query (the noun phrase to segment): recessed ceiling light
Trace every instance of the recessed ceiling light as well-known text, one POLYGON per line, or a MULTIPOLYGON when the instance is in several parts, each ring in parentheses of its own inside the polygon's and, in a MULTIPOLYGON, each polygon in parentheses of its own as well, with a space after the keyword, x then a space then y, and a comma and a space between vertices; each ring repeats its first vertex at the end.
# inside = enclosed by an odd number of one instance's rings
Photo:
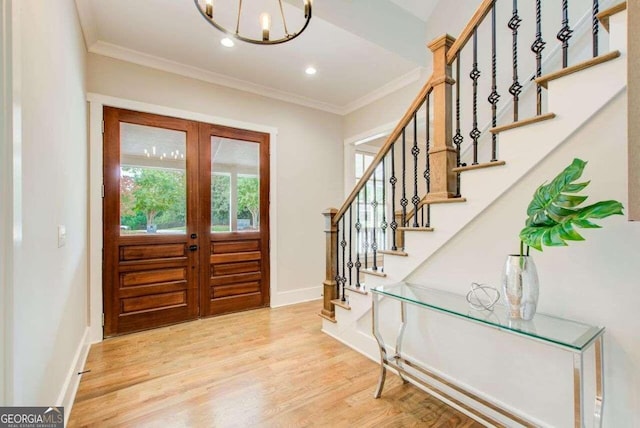
POLYGON ((234 46, 234 42, 232 39, 228 38, 222 38, 220 42, 223 46, 229 48, 234 46))
POLYGON ((310 66, 306 68, 305 73, 308 75, 313 75, 317 73, 317 71, 314 67, 310 66))

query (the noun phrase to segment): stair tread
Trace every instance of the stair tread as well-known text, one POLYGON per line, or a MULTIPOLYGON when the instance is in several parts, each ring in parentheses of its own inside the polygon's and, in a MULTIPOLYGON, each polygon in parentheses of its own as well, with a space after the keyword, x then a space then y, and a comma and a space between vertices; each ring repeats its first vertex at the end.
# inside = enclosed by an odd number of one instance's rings
POLYGON ((625 1, 602 11, 595 16, 599 20, 606 31, 609 31, 609 18, 614 15, 627 9, 627 2, 625 1))
POLYGON ((333 323, 337 323, 337 320, 334 318, 328 316, 321 313, 318 313, 318 316, 329 321, 333 323))
POLYGON ((454 203, 459 203, 466 202, 466 198, 462 197, 444 198, 430 198, 428 194, 427 196, 426 196, 422 199, 421 203, 422 205, 427 204, 431 205, 435 204, 454 203))
POLYGON ((491 162, 481 163, 474 165, 470 165, 461 167, 453 168, 452 171, 455 172, 462 172, 480 169, 490 168, 491 167, 502 166, 506 164, 506 162, 504 161, 495 161, 491 162))
POLYGON ((430 227, 398 227, 397 230, 402 231, 407 231, 426 232, 432 232, 434 229, 430 227))
POLYGON ((405 257, 408 256, 408 253, 398 250, 379 250, 378 253, 386 255, 390 255, 399 256, 405 257))
POLYGON ((555 113, 548 113, 544 114, 538 115, 537 116, 503 125, 490 129, 490 133, 496 134, 508 130, 547 120, 552 119, 556 117, 555 113))
POLYGON ((383 272, 379 270, 375 271, 371 269, 373 268, 369 268, 365 269, 361 269, 360 272, 363 273, 381 277, 386 277, 386 274, 383 272))
POLYGON ((535 79, 535 82, 546 88, 548 84, 548 82, 559 78, 585 69, 614 59, 621 55, 620 51, 616 50, 608 53, 582 62, 555 72, 550 73, 535 79))
POLYGON ((365 295, 369 294, 368 293, 365 289, 364 285, 362 285, 358 288, 354 286, 345 286, 345 289, 359 294, 365 295))
POLYGON ((351 308, 346 301, 343 301, 339 299, 333 299, 335 300, 331 300, 331 303, 346 310, 351 310, 351 308))

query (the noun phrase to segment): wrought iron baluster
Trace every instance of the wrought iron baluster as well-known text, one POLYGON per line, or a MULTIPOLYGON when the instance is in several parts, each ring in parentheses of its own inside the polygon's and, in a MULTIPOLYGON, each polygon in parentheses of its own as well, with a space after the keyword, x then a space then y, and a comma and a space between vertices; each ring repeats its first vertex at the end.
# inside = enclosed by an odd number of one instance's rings
POLYGON ((368 249, 369 245, 368 236, 368 197, 367 193, 368 185, 369 181, 367 181, 364 186, 364 265, 365 269, 368 269, 368 249))
POLYGON ((418 157, 420 150, 418 146, 417 129, 417 114, 418 113, 414 112, 413 119, 413 127, 414 139, 413 146, 411 152, 413 156, 414 164, 414 193, 412 197, 412 201, 414 208, 413 223, 413 227, 419 227, 418 218, 418 212, 419 208, 420 198, 418 194, 418 157))
POLYGON ((513 73, 513 82, 509 89, 509 92, 513 97, 514 122, 518 121, 518 108, 519 96, 522 90, 522 86, 519 82, 518 73, 518 29, 522 21, 518 14, 518 5, 517 0, 513 0, 513 9, 512 16, 508 23, 508 27, 512 30, 512 51, 513 73))
POLYGON ((477 116, 478 80, 481 74, 478 68, 477 57, 477 26, 473 33, 473 65, 470 77, 472 80, 473 93, 472 102, 472 114, 473 128, 469 135, 472 139, 473 143, 473 160, 472 165, 478 165, 478 139, 481 134, 478 128, 477 116))
POLYGON ((362 265, 360 259, 361 245, 362 241, 360 236, 362 225, 360 221, 360 192, 358 192, 356 200, 356 221, 355 225, 356 233, 356 261, 355 265, 356 269, 356 288, 360 289, 360 270, 362 265))
POLYGON ((568 65, 568 56, 569 40, 572 36, 573 32, 569 27, 568 6, 568 0, 562 0, 562 26, 557 35, 557 39, 562 43, 562 56, 563 68, 566 68, 568 65))
POLYGON ((381 241, 383 250, 387 248, 386 231, 389 225, 386 219, 386 212, 387 208, 386 203, 386 169, 385 165, 386 161, 386 155, 382 160, 382 221, 380 226, 382 234, 382 239, 381 241))
MULTIPOLYGON (((425 169, 424 176, 426 183, 426 195, 428 195, 430 191, 430 148, 430 96, 431 92, 428 92, 426 99, 426 128, 425 165, 425 169)), ((430 205, 426 203, 423 207, 423 210, 426 205, 426 223, 423 218, 423 227, 430 227, 430 205)))
MULTIPOLYGON (((460 124, 460 75, 461 57, 459 53, 456 57, 456 101, 455 105, 456 111, 456 132, 453 138, 453 142, 456 147, 456 166, 459 167, 461 166, 461 145, 464 139, 461 133, 460 124)), ((460 173, 456 173, 456 186, 457 190, 456 197, 461 197, 460 178, 460 173)))
POLYGON ((345 232, 346 228, 346 216, 342 215, 342 239, 340 245, 342 248, 342 269, 341 284, 342 292, 341 299, 343 302, 346 301, 345 292, 344 288, 346 283, 346 246, 347 244, 345 232))
MULTIPOLYGON (((492 113, 492 127, 497 127, 497 106, 500 96, 497 91, 497 67, 496 44, 496 5, 494 4, 492 11, 492 85, 491 87, 492 91, 488 97, 488 101, 491 105, 492 113)), ((491 133, 492 137, 492 153, 491 162, 497 161, 497 136, 495 133, 491 133)))
MULTIPOLYGON (((531 47, 531 49, 536 55, 536 77, 540 77, 542 74, 542 51, 544 50, 546 43, 542 38, 541 25, 541 0, 536 0, 536 38, 531 47)), ((536 109, 537 115, 542 114, 542 89, 541 85, 537 84, 536 91, 536 109)))
POLYGON ((376 272, 378 268, 377 263, 377 238, 376 234, 377 220, 377 208, 378 204, 377 199, 377 170, 379 166, 374 169, 373 176, 373 195, 371 204, 372 212, 372 220, 373 224, 372 231, 372 239, 371 246, 373 258, 372 263, 372 270, 376 272))
POLYGON ((391 146, 391 176, 389 182, 391 185, 391 216, 392 220, 390 224, 392 235, 392 244, 391 248, 393 251, 397 251, 397 246, 396 235, 398 224, 396 220, 395 213, 395 209, 396 189, 397 179, 395 175, 395 141, 391 146))
POLYGON ((599 0, 593 0, 592 13, 592 24, 593 46, 593 57, 597 57, 599 48, 598 44, 599 32, 599 21, 597 17, 599 10, 599 0))
POLYGON ((352 238, 353 227, 352 216, 353 202, 349 207, 349 238, 348 242, 349 252, 349 257, 348 261, 347 266, 349 270, 349 281, 348 279, 349 286, 352 286, 352 271, 354 264, 352 258, 353 241, 352 238))
MULTIPOLYGON (((336 284, 337 298, 340 298, 341 286, 340 263, 340 243, 339 239, 336 239, 336 274, 335 278, 336 284)), ((340 221, 338 220, 336 224, 336 237, 340 237, 340 221)))
POLYGON ((406 196, 406 126, 402 132, 402 196, 400 202, 402 209, 402 217, 401 219, 403 228, 407 226, 407 210, 408 200, 406 196))

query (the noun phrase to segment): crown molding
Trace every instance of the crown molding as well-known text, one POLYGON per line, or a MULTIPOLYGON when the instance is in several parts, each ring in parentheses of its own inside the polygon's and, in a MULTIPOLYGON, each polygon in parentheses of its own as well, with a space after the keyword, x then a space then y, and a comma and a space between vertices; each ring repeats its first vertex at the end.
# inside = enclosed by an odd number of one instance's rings
POLYGON ((157 56, 148 54, 99 40, 97 21, 94 15, 90 0, 75 0, 76 7, 88 52, 109 57, 211 83, 244 91, 258 95, 344 116, 384 97, 420 79, 423 68, 419 67, 373 91, 345 105, 339 105, 320 101, 224 75, 157 56))
POLYGON ((344 115, 344 108, 336 105, 315 100, 284 91, 282 91, 220 74, 160 57, 148 54, 113 44, 97 40, 88 50, 92 53, 168 72, 251 93, 340 115, 344 115))
POLYGON ((311 108, 343 116, 363 107, 395 92, 402 88, 419 80, 424 68, 418 67, 377 89, 354 101, 343 106, 320 101, 224 75, 164 58, 152 55, 99 40, 91 44, 87 42, 96 36, 96 30, 89 4, 86 0, 76 0, 86 42, 89 47, 88 52, 136 64, 207 82, 311 108))
POLYGON ((421 76, 423 69, 422 67, 417 67, 404 75, 391 81, 379 88, 354 101, 349 103, 343 107, 343 115, 348 114, 389 95, 419 80, 421 76))

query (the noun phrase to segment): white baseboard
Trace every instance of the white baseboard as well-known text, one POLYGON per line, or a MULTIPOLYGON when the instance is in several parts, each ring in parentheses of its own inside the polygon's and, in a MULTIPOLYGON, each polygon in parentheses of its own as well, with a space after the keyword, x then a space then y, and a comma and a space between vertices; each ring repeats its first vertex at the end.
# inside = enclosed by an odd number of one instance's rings
POLYGON ((68 421, 75 398, 79 385, 82 376, 77 373, 82 372, 86 362, 90 346, 89 338, 90 332, 90 328, 87 326, 79 343, 65 380, 55 405, 63 406, 65 410, 65 427, 68 421))
POLYGON ((272 308, 290 305, 320 299, 322 298, 322 286, 314 286, 314 287, 292 290, 293 291, 277 292, 272 294, 270 305, 272 308))

